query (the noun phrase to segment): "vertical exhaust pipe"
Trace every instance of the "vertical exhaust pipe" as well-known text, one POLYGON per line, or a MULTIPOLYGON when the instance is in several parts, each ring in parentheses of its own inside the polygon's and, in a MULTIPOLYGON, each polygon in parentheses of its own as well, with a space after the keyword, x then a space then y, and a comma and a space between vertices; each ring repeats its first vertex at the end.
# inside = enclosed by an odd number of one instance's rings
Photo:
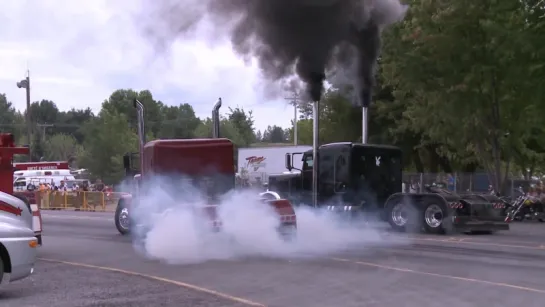
POLYGON ((219 109, 220 109, 222 105, 222 101, 221 96, 216 103, 213 108, 212 115, 212 137, 215 138, 219 138, 220 136, 220 124, 219 109))
POLYGON ((134 106, 137 110, 137 124, 139 145, 140 161, 140 170, 142 173, 143 169, 143 153, 145 142, 146 144, 145 137, 144 116, 144 107, 142 103, 138 100, 134 98, 134 106))
POLYGON ((313 104, 313 157, 312 180, 312 186, 313 204, 314 208, 318 206, 318 157, 319 135, 319 101, 315 101, 313 104))
POLYGON ((362 110, 362 142, 363 144, 367 144, 368 140, 368 107, 363 107, 362 110))
POLYGON ((371 103, 372 97, 372 92, 371 88, 365 88, 367 89, 363 89, 360 93, 360 98, 362 109, 362 143, 367 145, 368 141, 368 109, 371 103))

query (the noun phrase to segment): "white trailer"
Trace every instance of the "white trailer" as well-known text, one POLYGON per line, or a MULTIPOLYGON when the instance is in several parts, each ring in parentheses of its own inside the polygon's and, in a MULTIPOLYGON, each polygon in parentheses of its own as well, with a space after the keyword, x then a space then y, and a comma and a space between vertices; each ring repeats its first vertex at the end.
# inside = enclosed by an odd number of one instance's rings
MULTIPOLYGON (((285 157, 286 153, 304 152, 312 149, 312 146, 279 146, 275 147, 240 148, 238 151, 238 162, 237 175, 243 178, 247 178, 250 183, 267 183, 269 174, 290 173, 285 167, 285 157)), ((293 162, 295 168, 302 168, 302 161, 296 158, 293 162)))

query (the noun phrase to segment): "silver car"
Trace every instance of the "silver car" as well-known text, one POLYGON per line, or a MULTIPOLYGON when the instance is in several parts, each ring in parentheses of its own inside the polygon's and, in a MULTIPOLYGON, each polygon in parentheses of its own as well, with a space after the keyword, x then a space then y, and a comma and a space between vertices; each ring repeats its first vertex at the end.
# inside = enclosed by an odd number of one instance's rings
POLYGON ((4 284, 25 278, 32 274, 36 263, 38 242, 32 227, 32 215, 30 206, 18 198, 6 193, 0 192, 0 284, 4 284))

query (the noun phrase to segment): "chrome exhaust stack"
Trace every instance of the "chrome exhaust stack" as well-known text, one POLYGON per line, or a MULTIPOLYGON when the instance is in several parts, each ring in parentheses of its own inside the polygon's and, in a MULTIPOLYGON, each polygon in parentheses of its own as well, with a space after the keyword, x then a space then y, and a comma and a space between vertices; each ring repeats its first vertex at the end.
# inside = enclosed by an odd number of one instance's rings
POLYGON ((220 109, 222 105, 222 101, 221 96, 216 103, 213 108, 212 115, 212 137, 215 138, 219 138, 220 136, 220 122, 219 109, 220 109))
POLYGON ((313 159, 312 178, 313 204, 314 208, 318 206, 318 160, 319 138, 319 101, 315 101, 313 104, 313 159))
POLYGON ((144 160, 140 157, 142 157, 145 143, 146 143, 145 138, 144 116, 144 107, 142 103, 138 100, 134 98, 134 106, 137 110, 137 128, 139 144, 140 164, 140 168, 142 171, 143 167, 142 162, 144 160))

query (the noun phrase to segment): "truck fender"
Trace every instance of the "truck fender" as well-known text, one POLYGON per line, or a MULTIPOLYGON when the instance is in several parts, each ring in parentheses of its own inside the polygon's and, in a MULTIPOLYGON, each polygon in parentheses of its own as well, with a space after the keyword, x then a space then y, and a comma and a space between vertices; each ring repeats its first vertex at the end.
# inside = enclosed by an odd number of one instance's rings
POLYGON ((282 199, 278 193, 273 191, 266 191, 259 194, 260 199, 267 200, 278 200, 282 199))

